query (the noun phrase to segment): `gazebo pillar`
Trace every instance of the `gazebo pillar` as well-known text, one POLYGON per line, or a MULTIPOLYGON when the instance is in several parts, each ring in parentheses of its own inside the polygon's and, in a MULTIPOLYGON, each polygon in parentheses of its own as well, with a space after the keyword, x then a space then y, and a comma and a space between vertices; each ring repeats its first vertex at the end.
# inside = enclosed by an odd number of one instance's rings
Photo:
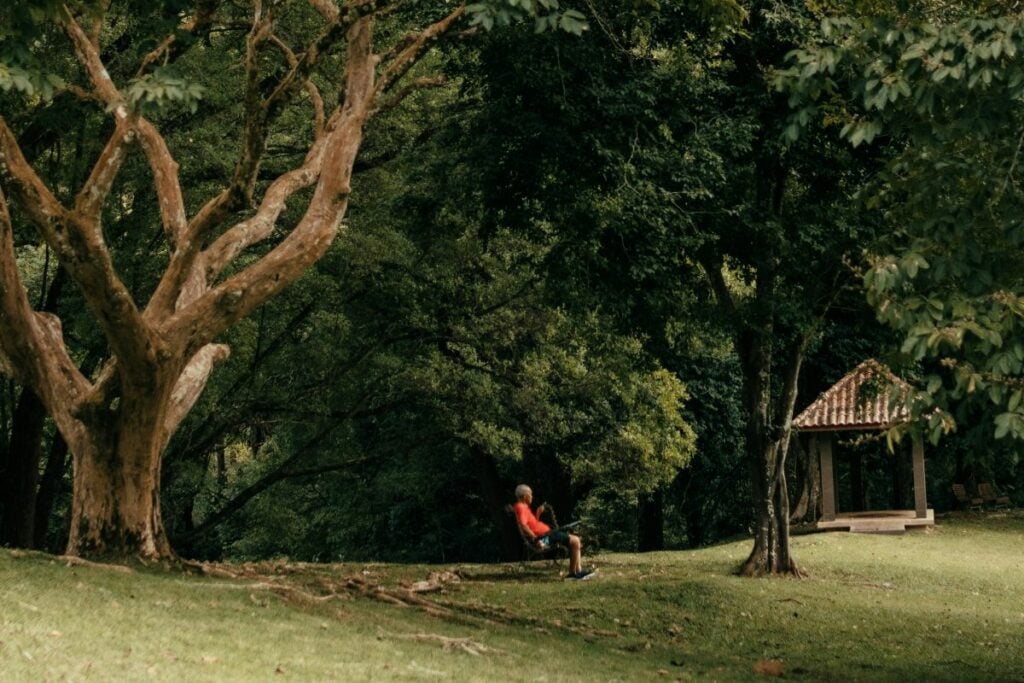
POLYGON ((913 471, 914 483, 915 513, 917 518, 923 518, 927 517, 927 496, 923 442, 920 436, 915 436, 913 440, 913 471))
POLYGON ((822 516, 824 521, 834 521, 836 517, 835 488, 835 478, 834 473, 831 434, 827 434, 820 438, 816 435, 812 439, 812 449, 817 450, 820 460, 820 471, 822 490, 822 516))

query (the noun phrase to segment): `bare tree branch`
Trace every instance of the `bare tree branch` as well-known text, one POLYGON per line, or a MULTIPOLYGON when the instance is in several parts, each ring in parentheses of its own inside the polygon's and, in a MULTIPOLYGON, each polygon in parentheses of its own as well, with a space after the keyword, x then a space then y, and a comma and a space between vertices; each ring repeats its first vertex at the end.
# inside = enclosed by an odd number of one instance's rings
POLYGON ((22 204, 33 219, 69 274, 81 287, 87 301, 98 319, 111 347, 124 362, 140 367, 155 362, 155 341, 127 289, 117 277, 97 220, 87 215, 67 211, 55 198, 25 159, 12 132, 0 116, 0 171, 12 179, 22 199, 22 204))
POLYGON ((722 262, 703 258, 700 263, 711 286, 713 292, 720 306, 733 323, 737 323, 737 313, 736 304, 722 273, 722 262))
POLYGON ((103 204, 108 196, 114 181, 126 156, 128 148, 135 136, 134 130, 135 116, 118 120, 115 130, 94 166, 91 174, 76 197, 74 210, 91 221, 99 221, 103 204))
MULTIPOLYGON (((311 79, 305 79, 304 87, 314 109, 314 118, 313 122, 314 138, 319 139, 324 134, 325 117, 323 100, 318 88, 311 79)), ((295 68, 298 64, 298 59, 293 50, 275 35, 268 35, 268 41, 280 50, 284 55, 290 67, 295 68)))
MULTIPOLYGON (((298 458, 293 456, 251 485, 241 491, 219 509, 186 534, 184 538, 193 538, 220 524, 258 495, 280 481, 302 477, 311 476, 348 469, 370 461, 370 456, 338 463, 296 470, 289 469, 298 458)), ((300 453, 304 453, 327 435, 322 433, 303 446, 300 453)))
MULTIPOLYGON (((247 103, 251 118, 247 120, 243 137, 243 154, 236 169, 234 185, 240 180, 240 176, 247 176, 245 196, 250 196, 265 142, 268 122, 278 113, 299 79, 305 84, 316 111, 315 129, 318 140, 324 129, 321 97, 308 76, 339 27, 354 17, 364 16, 387 4, 382 0, 371 0, 361 3, 352 3, 347 14, 309 45, 300 60, 291 49, 269 31, 269 24, 258 10, 248 44, 247 70, 250 94, 257 92, 258 80, 255 67, 255 50, 258 43, 266 39, 283 52, 292 68, 260 109, 255 102, 247 103)), ((196 296, 197 289, 212 281, 232 260, 251 246, 270 235, 288 197, 314 181, 316 174, 312 173, 319 161, 316 144, 303 166, 283 176, 273 183, 265 196, 257 215, 222 235, 203 257, 205 273, 192 272, 187 285, 182 283, 188 293, 176 303, 179 307, 196 296)), ((410 38, 410 43, 389 73, 397 79, 411 67, 426 46, 446 31, 465 11, 461 6, 447 17, 410 38)), ((441 85, 439 79, 420 79, 383 106, 394 106, 416 89, 441 85)), ((230 202, 226 194, 210 202, 200 213, 208 222, 230 202)), ((205 228, 194 221, 194 230, 199 231, 205 228)), ((199 236, 192 234, 190 241, 195 241, 199 236)))
POLYGON ((420 90, 431 88, 441 88, 448 84, 447 78, 440 76, 434 76, 432 77, 423 77, 415 79, 399 90, 389 98, 378 105, 374 112, 381 112, 393 109, 400 105, 408 96, 420 90))
POLYGON ((170 404, 164 423, 161 451, 163 450, 185 417, 189 413, 203 391, 216 364, 224 361, 230 354, 230 347, 220 344, 211 344, 204 347, 191 359, 179 378, 172 392, 170 404))
POLYGON ((37 313, 32 310, 27 294, 21 282, 14 249, 13 229, 6 197, 0 189, 0 366, 25 385, 31 386, 53 417, 65 439, 73 444, 82 434, 82 425, 71 414, 70 406, 88 391, 89 383, 70 358, 62 338, 59 319, 52 315, 37 313))
POLYGON ((269 237, 288 200, 294 193, 311 185, 316 181, 323 163, 323 159, 327 146, 327 139, 322 139, 314 144, 301 167, 284 174, 275 180, 268 189, 256 214, 251 218, 233 227, 218 238, 204 253, 205 276, 208 282, 212 282, 234 258, 253 245, 269 237))
MULTIPOLYGON (((361 19, 369 16, 393 0, 366 0, 348 3, 345 13, 341 15, 307 46, 300 59, 282 42, 275 43, 295 59, 289 61, 291 68, 264 103, 260 101, 260 81, 257 70, 256 51, 259 44, 272 38, 270 17, 263 14, 261 4, 257 4, 247 43, 246 70, 246 118, 242 132, 241 152, 228 186, 204 205, 188 225, 186 238, 180 248, 173 254, 171 263, 147 307, 147 317, 170 313, 192 301, 205 292, 213 278, 206 274, 206 266, 199 262, 198 248, 205 236, 244 203, 251 202, 270 126, 301 86, 307 91, 314 106, 314 137, 319 142, 326 133, 322 98, 308 77, 334 44, 361 19)), ((265 220, 249 220, 243 229, 234 231, 234 236, 244 232, 251 239, 228 256, 226 262, 269 234, 265 220)), ((293 185, 298 178, 303 183, 289 192, 287 196, 315 181, 316 175, 307 178, 308 164, 285 175, 277 189, 293 185)), ((278 192, 261 203, 271 213, 278 200, 278 192)), ((222 238, 212 254, 224 254, 226 241, 222 238)), ((213 271, 218 273, 224 266, 214 264, 213 271)), ((311 150, 306 162, 316 156, 311 150)), ((218 256, 205 262, 224 260, 218 256)))
POLYGON ((296 227, 275 249, 255 263, 204 295, 169 320, 164 329, 189 330, 189 345, 204 345, 212 341, 219 333, 295 280, 324 254, 336 235, 347 207, 353 166, 362 140, 364 124, 368 116, 374 93, 375 65, 372 50, 373 18, 363 17, 349 30, 345 74, 345 105, 332 116, 327 135, 314 145, 314 149, 322 145, 319 161, 307 172, 318 173, 317 186, 306 212, 296 227))
POLYGON ((135 78, 141 77, 149 66, 162 59, 173 59, 176 46, 180 50, 181 42, 178 37, 184 33, 197 33, 212 25, 215 13, 222 0, 200 0, 197 4, 195 14, 185 19, 173 34, 169 35, 155 48, 144 57, 136 73, 135 78))
POLYGON ((386 68, 377 83, 377 93, 383 93, 395 85, 424 55, 426 49, 449 31, 458 19, 465 14, 465 5, 461 4, 456 9, 439 21, 431 25, 408 40, 408 45, 402 49, 386 68))
MULTIPOLYGON (((169 244, 174 248, 184 238, 187 224, 184 202, 178 177, 178 167, 163 137, 151 123, 139 115, 135 127, 139 135, 139 141, 148 161, 155 180, 155 184, 164 231, 169 244)), ((73 43, 78 59, 88 74, 95 91, 113 112, 116 120, 128 119, 129 115, 124 99, 116 87, 102 62, 98 49, 88 38, 70 12, 65 10, 64 19, 65 28, 73 43)))
POLYGON ((25 210, 43 232, 52 249, 60 255, 67 257, 73 253, 69 244, 53 227, 66 219, 68 212, 25 159, 15 136, 2 116, 0 116, 0 173, 14 185, 23 201, 25 210))

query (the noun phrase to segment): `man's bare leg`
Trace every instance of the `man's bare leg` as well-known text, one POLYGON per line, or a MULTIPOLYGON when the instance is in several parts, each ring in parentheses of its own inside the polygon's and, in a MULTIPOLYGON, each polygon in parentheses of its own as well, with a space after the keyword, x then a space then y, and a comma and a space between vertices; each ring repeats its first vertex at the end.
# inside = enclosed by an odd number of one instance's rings
POLYGON ((570 574, 578 574, 582 571, 581 554, 581 542, 578 536, 569 534, 570 562, 569 570, 570 574))

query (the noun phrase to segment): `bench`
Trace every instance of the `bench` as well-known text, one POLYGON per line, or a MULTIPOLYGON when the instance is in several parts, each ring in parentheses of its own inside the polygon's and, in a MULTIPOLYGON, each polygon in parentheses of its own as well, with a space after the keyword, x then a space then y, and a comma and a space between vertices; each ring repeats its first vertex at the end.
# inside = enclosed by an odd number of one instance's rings
POLYGON ((983 501, 981 497, 970 497, 964 485, 955 483, 951 486, 958 505, 962 509, 977 510, 981 510, 983 506, 983 501))
POLYGON ((998 494, 991 483, 978 483, 978 494, 985 505, 990 505, 997 508, 1009 508, 1011 502, 1008 496, 998 494))

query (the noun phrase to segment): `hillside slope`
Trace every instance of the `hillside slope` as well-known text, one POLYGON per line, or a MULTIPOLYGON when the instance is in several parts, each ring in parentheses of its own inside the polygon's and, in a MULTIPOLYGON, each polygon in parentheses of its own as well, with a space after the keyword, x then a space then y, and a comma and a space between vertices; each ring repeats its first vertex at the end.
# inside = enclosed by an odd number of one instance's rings
POLYGON ((213 569, 225 579, 149 569, 124 573, 100 567, 71 566, 51 556, 0 550, 0 666, 4 680, 472 680, 751 680, 761 678, 755 671, 806 680, 1024 680, 1024 514, 1010 513, 943 520, 935 531, 897 536, 818 534, 795 538, 794 551, 807 579, 744 580, 730 574, 748 550, 747 540, 696 551, 597 556, 598 577, 586 582, 563 581, 551 566, 464 565, 457 568, 381 565, 288 565, 281 562, 213 569), (430 577, 442 590, 411 595, 403 588, 430 577))

